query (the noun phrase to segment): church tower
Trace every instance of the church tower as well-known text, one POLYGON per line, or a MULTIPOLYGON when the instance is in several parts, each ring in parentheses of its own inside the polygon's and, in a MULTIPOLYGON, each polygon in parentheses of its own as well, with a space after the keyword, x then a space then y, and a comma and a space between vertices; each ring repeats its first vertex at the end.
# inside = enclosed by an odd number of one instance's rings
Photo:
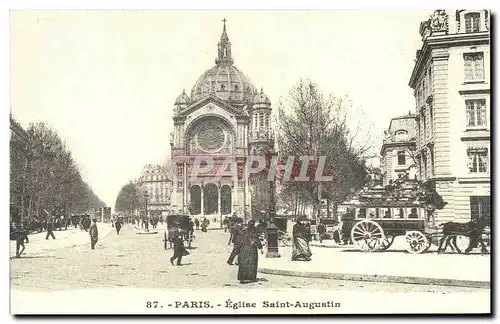
MULTIPOLYGON (((254 98, 252 107, 250 110, 250 118, 249 149, 250 155, 257 156, 267 157, 274 152, 274 138, 271 126, 271 118, 272 108, 270 100, 262 90, 254 98)), ((258 217, 263 210, 266 211, 270 210, 271 202, 271 194, 270 190, 274 190, 270 185, 266 172, 251 179, 252 184, 251 191, 251 211, 254 218, 258 217)))

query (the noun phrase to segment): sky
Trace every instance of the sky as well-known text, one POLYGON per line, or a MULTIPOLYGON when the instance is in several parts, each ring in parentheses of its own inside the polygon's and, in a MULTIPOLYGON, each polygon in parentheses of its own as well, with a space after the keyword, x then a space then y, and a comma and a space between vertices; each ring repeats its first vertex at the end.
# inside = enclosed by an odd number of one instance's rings
POLYGON ((12 115, 26 128, 30 122, 42 121, 53 127, 66 142, 81 169, 83 177, 106 204, 113 207, 120 188, 130 180, 138 178, 145 164, 165 164, 170 154, 169 135, 173 125, 172 116, 175 98, 185 89, 188 94, 196 81, 204 72, 213 66, 222 29, 222 19, 227 18, 227 32, 231 42, 234 64, 250 78, 258 89, 262 88, 273 103, 286 96, 292 86, 302 78, 310 78, 325 93, 348 97, 354 105, 352 123, 364 125, 375 144, 379 146, 391 118, 414 111, 413 93, 408 84, 413 67, 416 50, 421 46, 419 23, 430 15, 429 11, 262 11, 61 11, 12 11, 10 19, 10 104, 12 115))

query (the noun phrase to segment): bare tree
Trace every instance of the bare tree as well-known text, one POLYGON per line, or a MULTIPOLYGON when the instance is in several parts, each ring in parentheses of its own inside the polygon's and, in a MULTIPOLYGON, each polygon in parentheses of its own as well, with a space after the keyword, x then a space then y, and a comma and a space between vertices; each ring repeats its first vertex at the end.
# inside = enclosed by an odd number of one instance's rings
MULTIPOLYGON (((317 169, 319 157, 324 156, 326 160, 323 174, 333 177, 332 181, 321 183, 314 180, 306 182, 282 182, 282 194, 293 196, 300 202, 314 206, 316 212, 318 210, 320 199, 326 198, 334 208, 345 198, 351 189, 361 187, 365 180, 366 171, 365 158, 371 148, 369 140, 361 141, 358 128, 353 132, 349 129, 347 113, 351 106, 349 101, 332 95, 326 96, 321 92, 315 84, 308 80, 300 80, 298 84, 292 88, 287 99, 278 103, 277 127, 278 131, 277 141, 279 154, 285 160, 290 156, 311 156, 315 157, 308 170, 309 179, 313 179, 317 169)), ((297 169, 292 173, 297 176, 297 169)))
POLYGON ((79 168, 75 162, 70 151, 55 131, 43 123, 30 124, 27 130, 29 151, 29 162, 24 180, 24 185, 27 199, 26 212, 29 218, 44 219, 45 211, 50 212, 63 210, 67 216, 71 212, 85 212, 91 207, 101 207, 105 205, 82 179, 79 168))

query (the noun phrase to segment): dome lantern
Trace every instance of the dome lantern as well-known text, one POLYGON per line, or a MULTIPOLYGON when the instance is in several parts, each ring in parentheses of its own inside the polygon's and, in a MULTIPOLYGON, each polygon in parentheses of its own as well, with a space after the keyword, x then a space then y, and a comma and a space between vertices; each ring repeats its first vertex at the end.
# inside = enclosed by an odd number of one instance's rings
POLYGON ((235 62, 234 61, 231 56, 231 44, 228 37, 225 24, 227 20, 225 18, 222 20, 223 24, 223 29, 222 34, 220 40, 218 44, 218 56, 214 62, 218 65, 231 65, 235 62))

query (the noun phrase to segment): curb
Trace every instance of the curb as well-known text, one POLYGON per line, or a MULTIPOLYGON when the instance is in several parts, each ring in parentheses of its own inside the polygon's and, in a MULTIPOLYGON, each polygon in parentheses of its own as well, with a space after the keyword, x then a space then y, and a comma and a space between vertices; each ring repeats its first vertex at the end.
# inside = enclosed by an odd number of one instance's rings
POLYGON ((387 275, 352 274, 344 273, 303 272, 288 270, 284 270, 263 268, 259 268, 257 272, 265 274, 287 276, 326 279, 340 280, 361 281, 374 282, 395 283, 418 284, 428 285, 451 286, 474 288, 483 288, 490 289, 492 284, 488 281, 476 281, 470 280, 448 279, 436 278, 414 277, 397 276, 387 275))
POLYGON ((351 245, 323 245, 311 243, 308 245, 311 247, 328 248, 341 248, 346 249, 354 247, 351 245))

